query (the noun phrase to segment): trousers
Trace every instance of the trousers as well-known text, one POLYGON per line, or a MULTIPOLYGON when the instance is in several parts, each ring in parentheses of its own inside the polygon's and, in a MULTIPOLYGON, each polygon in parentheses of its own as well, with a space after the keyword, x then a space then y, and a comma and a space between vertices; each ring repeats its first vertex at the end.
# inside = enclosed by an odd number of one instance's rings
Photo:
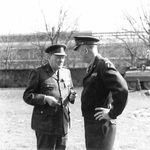
POLYGON ((112 150, 114 144, 116 133, 116 123, 113 123, 110 121, 103 120, 99 121, 92 119, 94 120, 92 120, 88 118, 84 118, 85 135, 85 141, 86 149, 89 150, 112 150))
POLYGON ((68 137, 68 135, 63 135, 65 136, 59 135, 51 135, 40 133, 42 132, 35 131, 36 136, 37 140, 37 150, 64 150, 66 149, 66 145, 68 137))

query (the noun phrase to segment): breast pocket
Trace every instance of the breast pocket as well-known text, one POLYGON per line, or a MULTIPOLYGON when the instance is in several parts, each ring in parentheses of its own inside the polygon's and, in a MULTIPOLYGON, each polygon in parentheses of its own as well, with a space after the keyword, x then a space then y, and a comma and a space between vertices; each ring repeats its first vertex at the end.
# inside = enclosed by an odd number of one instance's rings
POLYGON ((65 80, 64 83, 64 87, 67 87, 65 88, 70 87, 70 81, 69 80, 65 80))
POLYGON ((60 86, 61 94, 64 99, 69 95, 70 89, 70 81, 68 80, 60 80, 60 86))
POLYGON ((54 89, 55 87, 55 85, 53 84, 47 84, 43 87, 46 89, 50 90, 50 91, 54 89))
POLYGON ((98 89, 97 90, 98 86, 97 88, 97 81, 98 83, 97 77, 90 77, 84 82, 84 86, 86 86, 86 93, 87 97, 91 99, 96 96, 96 93, 98 89))
POLYGON ((70 87, 70 81, 65 79, 66 80, 62 79, 60 81, 60 86, 63 90, 65 88, 70 87))
POLYGON ((56 87, 56 85, 54 84, 43 84, 42 87, 42 93, 44 94, 51 95, 51 94, 54 90, 56 87))
POLYGON ((89 85, 93 85, 94 86, 95 85, 97 81, 97 77, 93 76, 91 76, 87 79, 86 83, 89 85))

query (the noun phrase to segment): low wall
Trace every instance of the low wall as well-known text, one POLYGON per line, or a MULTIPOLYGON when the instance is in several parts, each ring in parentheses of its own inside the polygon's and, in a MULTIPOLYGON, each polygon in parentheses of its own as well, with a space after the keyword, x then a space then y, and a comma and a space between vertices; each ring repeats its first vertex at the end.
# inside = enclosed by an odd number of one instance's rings
MULTIPOLYGON (((19 69, 18 70, 16 69, 13 69, 9 70, 0 70, 0 88, 9 87, 26 87, 28 80, 29 75, 31 70, 27 69, 21 69, 23 70, 19 69)), ((70 69, 72 75, 72 79, 75 87, 79 87, 82 86, 82 80, 85 74, 85 70, 87 69, 84 68, 74 68, 70 69)))

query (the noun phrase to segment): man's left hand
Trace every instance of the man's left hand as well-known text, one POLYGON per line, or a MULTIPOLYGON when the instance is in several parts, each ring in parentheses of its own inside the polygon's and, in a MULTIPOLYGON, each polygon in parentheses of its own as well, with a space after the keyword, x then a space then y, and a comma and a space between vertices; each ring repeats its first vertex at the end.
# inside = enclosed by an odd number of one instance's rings
POLYGON ((95 113, 94 118, 95 116, 95 120, 99 120, 99 121, 103 119, 107 120, 111 120, 111 119, 108 114, 110 109, 99 107, 94 109, 96 110, 94 111, 97 111, 97 113, 95 113))

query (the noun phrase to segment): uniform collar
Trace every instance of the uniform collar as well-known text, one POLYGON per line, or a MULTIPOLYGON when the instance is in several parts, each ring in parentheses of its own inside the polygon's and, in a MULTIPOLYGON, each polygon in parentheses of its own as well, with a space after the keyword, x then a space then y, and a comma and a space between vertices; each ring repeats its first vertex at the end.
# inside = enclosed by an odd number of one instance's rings
POLYGON ((48 62, 45 66, 45 70, 49 76, 51 76, 56 79, 58 79, 58 77, 56 73, 57 72, 54 72, 52 68, 48 62))
POLYGON ((95 56, 93 63, 88 67, 90 67, 88 72, 86 73, 85 78, 90 75, 91 75, 93 71, 96 67, 98 63, 99 59, 103 58, 102 57, 102 56, 98 54, 99 55, 95 56))
POLYGON ((96 55, 92 63, 90 64, 91 70, 96 67, 97 64, 99 60, 102 56, 98 54, 97 57, 96 55))
POLYGON ((94 63, 93 61, 93 65, 98 65, 96 64, 100 61, 99 60, 103 58, 99 53, 95 58, 94 63))

